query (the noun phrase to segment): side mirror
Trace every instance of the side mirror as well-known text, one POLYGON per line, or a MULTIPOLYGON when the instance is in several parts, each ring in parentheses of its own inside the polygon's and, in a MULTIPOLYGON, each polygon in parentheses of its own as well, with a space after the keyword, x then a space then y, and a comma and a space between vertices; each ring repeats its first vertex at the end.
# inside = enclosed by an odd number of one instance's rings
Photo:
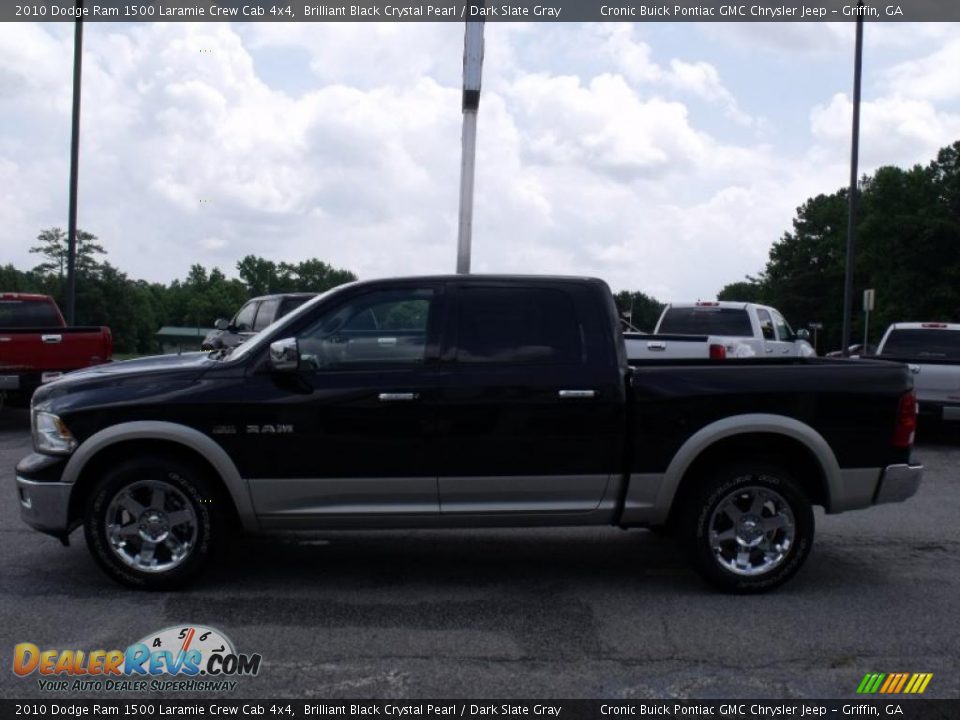
POLYGON ((220 318, 215 321, 214 325, 217 330, 224 331, 228 329, 229 325, 229 321, 222 318, 220 318))
POLYGON ((809 341, 810 337, 810 334, 808 330, 802 328, 797 330, 795 334, 796 338, 805 341, 809 341))
POLYGON ((299 368, 300 362, 298 343, 297 338, 284 338, 270 344, 269 353, 269 360, 271 368, 274 372, 294 372, 299 368))

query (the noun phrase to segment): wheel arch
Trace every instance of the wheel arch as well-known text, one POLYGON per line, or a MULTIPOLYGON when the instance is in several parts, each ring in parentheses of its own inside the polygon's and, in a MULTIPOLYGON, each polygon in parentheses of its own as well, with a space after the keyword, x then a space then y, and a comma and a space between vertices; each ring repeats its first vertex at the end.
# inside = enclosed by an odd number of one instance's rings
POLYGON ((199 464, 219 483, 231 501, 233 514, 245 530, 256 531, 258 526, 247 486, 230 457, 216 442, 196 429, 175 423, 156 421, 136 421, 112 426, 98 432, 82 443, 69 459, 62 476, 62 481, 73 485, 70 500, 69 518, 73 524, 80 515, 87 495, 102 468, 111 463, 138 453, 158 452, 164 454, 175 453, 180 457, 199 464))
POLYGON ((829 510, 834 500, 842 496, 841 472, 836 457, 826 440, 812 427, 793 418, 769 414, 752 414, 725 418, 703 428, 688 439, 674 456, 664 476, 657 495, 656 506, 662 509, 662 519, 669 521, 683 501, 685 491, 712 465, 752 459, 780 462, 787 458, 787 467, 805 487, 813 504, 822 505, 829 510))

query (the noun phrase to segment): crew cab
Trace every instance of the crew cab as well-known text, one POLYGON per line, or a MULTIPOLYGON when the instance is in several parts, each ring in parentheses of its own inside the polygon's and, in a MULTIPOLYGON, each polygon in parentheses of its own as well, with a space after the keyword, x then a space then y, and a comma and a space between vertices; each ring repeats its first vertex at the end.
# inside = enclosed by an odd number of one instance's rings
POLYGON ((679 538, 699 573, 726 591, 762 591, 788 580, 804 563, 814 538, 814 504, 836 513, 904 500, 917 491, 923 469, 911 458, 916 408, 909 369, 888 362, 788 358, 741 361, 628 363, 613 297, 604 281, 584 278, 459 275, 378 280, 344 285, 315 298, 235 349, 128 361, 72 374, 37 390, 30 410, 35 451, 16 465, 17 490, 23 521, 64 541, 81 524, 94 559, 114 580, 140 588, 172 588, 196 575, 214 551, 240 532, 354 529, 587 525, 666 528, 679 538))
POLYGON ((245 341, 274 322, 306 302, 318 293, 301 292, 270 295, 256 297, 246 302, 230 321, 220 318, 215 321, 215 329, 211 330, 201 343, 201 350, 212 350, 233 347, 245 341))
POLYGON ((654 356, 675 359, 701 357, 714 359, 756 357, 809 357, 816 354, 808 340, 809 335, 805 329, 794 333, 780 312, 771 307, 752 303, 724 301, 698 301, 694 302, 672 303, 666 305, 652 335, 627 339, 628 355, 631 359, 643 359, 654 356))
POLYGON ((63 317, 53 298, 46 295, 4 292, 0 294, 0 397, 11 405, 26 405, 36 387, 54 379, 69 371, 111 361, 112 355, 112 336, 108 327, 67 327, 63 317))
POLYGON ((920 415, 933 419, 949 421, 960 421, 960 324, 937 322, 894 323, 887 330, 878 346, 877 357, 907 363, 913 373, 920 415))

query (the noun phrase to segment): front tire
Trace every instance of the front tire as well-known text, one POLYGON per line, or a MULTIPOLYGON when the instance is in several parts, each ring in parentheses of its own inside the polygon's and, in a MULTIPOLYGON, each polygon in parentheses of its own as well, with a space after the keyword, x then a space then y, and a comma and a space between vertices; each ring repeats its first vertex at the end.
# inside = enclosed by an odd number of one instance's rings
POLYGON ((813 543, 815 524, 812 507, 804 488, 787 472, 776 465, 756 462, 732 465, 705 476, 696 486, 681 514, 678 531, 695 568, 708 581, 726 592, 753 593, 770 590, 789 580, 805 562, 813 543))
POLYGON ((111 470, 97 483, 88 499, 85 516, 85 538, 91 554, 106 574, 119 583, 139 589, 152 590, 170 590, 184 585, 201 571, 226 528, 219 492, 198 468, 174 458, 148 457, 126 460, 111 470))

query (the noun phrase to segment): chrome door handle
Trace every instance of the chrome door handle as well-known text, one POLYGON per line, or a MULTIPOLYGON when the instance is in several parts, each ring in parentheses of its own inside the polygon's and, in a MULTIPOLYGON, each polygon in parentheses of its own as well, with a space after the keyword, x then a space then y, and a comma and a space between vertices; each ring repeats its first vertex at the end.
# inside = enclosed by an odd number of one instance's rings
POLYGON ((56 344, 62 342, 62 336, 58 334, 49 334, 47 335, 42 335, 41 338, 43 343, 50 344, 56 344))
POLYGON ((388 393, 381 393, 377 396, 380 402, 407 402, 417 400, 419 397, 418 393, 410 392, 396 392, 392 393, 386 392, 388 393))
POLYGON ((773 353, 773 348, 765 348, 766 353, 773 353))
POLYGON ((652 341, 647 343, 647 349, 654 351, 661 351, 666 350, 666 343, 658 341, 652 341))
POLYGON ((557 392, 560 399, 595 398, 596 395, 596 390, 581 389, 579 390, 561 390, 557 392))

